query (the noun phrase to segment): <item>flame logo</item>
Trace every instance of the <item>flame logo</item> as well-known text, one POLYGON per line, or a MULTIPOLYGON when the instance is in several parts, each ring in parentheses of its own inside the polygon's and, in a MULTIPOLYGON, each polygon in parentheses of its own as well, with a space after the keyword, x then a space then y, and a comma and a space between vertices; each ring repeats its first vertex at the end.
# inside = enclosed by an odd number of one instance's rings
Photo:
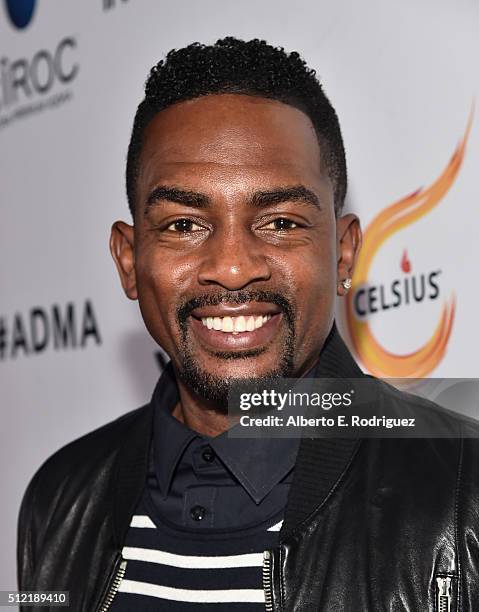
POLYGON ((411 264, 407 254, 407 250, 405 250, 402 257, 401 262, 401 270, 405 273, 409 273, 411 270, 411 264))
MULTIPOLYGON (((421 188, 389 206, 376 216, 364 232, 364 242, 358 258, 351 290, 345 297, 346 321, 354 351, 372 375, 386 377, 411 377, 418 378, 427 376, 443 358, 452 329, 455 311, 455 298, 454 294, 443 304, 440 317, 433 334, 425 344, 412 353, 399 355, 390 352, 383 348, 374 336, 368 322, 359 320, 355 316, 353 310, 353 297, 355 289, 367 283, 370 267, 380 247, 393 235, 430 212, 440 201, 448 191, 456 178, 463 162, 467 142, 471 128, 474 110, 474 105, 471 110, 465 132, 448 164, 440 176, 428 188, 421 188)), ((404 272, 409 272, 411 265, 405 250, 401 262, 401 266, 404 272)))

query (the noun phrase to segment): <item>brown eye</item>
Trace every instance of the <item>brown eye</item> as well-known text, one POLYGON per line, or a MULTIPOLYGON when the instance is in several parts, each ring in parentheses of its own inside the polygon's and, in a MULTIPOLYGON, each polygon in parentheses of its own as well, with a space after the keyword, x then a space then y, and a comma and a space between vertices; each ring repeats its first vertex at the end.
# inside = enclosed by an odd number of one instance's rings
POLYGON ((186 233, 190 232, 201 231, 203 228, 195 223, 189 219, 183 218, 175 221, 170 224, 167 228, 168 230, 177 232, 182 233, 186 233))
POLYGON ((263 226, 263 229, 277 230, 287 230, 295 228, 299 226, 293 221, 289 219, 285 218, 278 218, 263 226))

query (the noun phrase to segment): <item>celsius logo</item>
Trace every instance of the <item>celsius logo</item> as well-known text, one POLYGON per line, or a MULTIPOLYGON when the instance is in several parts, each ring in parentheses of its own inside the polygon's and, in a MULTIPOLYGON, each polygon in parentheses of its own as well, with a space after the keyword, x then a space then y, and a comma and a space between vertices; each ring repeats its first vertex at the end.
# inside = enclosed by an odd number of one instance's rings
POLYGON ((454 182, 461 168, 472 123, 473 112, 471 111, 466 131, 444 171, 429 187, 420 189, 396 202, 379 213, 365 230, 363 246, 358 258, 351 290, 345 297, 346 323, 354 350, 359 358, 372 375, 383 377, 425 377, 437 366, 444 356, 453 325, 455 309, 455 298, 453 294, 447 299, 443 299, 441 314, 432 335, 423 346, 407 354, 395 354, 385 349, 376 339, 370 325, 370 319, 385 311, 392 312, 399 307, 410 307, 417 302, 440 299, 439 277, 441 269, 419 274, 415 272, 416 265, 406 250, 398 257, 401 274, 387 282, 379 285, 371 283, 369 274, 373 261, 382 245, 393 235, 426 215, 440 202, 454 182))
POLYGON ((7 12, 11 22, 17 29, 22 29, 28 26, 33 16, 36 4, 36 0, 5 0, 7 12))
POLYGON ((439 297, 440 291, 437 278, 442 270, 433 270, 428 273, 412 274, 412 264, 405 249, 400 262, 400 269, 407 275, 393 280, 389 283, 377 285, 370 284, 357 288, 353 294, 353 308, 357 319, 362 319, 379 312, 397 308, 426 300, 435 300, 439 297))

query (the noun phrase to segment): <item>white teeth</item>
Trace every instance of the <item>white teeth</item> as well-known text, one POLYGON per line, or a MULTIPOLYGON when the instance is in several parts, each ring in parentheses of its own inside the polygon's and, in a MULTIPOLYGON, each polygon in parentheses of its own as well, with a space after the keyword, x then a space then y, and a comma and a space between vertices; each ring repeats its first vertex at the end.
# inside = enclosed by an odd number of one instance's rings
POLYGON ((227 316, 223 318, 222 323, 222 331, 225 332, 232 332, 234 329, 233 319, 231 317, 227 316))
POLYGON ((203 325, 209 329, 213 329, 219 331, 236 334, 242 332, 250 332, 263 326, 271 317, 271 315, 251 315, 246 317, 242 315, 237 317, 232 317, 228 316, 224 317, 203 317, 201 320, 203 325))
POLYGON ((234 322, 234 331, 237 332, 242 332, 246 331, 246 321, 244 316, 238 316, 240 317, 235 317, 234 322))

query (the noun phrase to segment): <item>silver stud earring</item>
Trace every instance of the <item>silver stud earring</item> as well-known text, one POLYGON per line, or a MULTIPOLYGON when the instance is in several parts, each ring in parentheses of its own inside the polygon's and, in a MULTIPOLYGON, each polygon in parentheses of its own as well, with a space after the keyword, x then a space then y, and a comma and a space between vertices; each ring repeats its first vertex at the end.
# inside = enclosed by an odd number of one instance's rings
POLYGON ((341 281, 341 283, 343 287, 346 291, 350 289, 352 285, 352 279, 350 278, 344 279, 346 280, 341 281))

